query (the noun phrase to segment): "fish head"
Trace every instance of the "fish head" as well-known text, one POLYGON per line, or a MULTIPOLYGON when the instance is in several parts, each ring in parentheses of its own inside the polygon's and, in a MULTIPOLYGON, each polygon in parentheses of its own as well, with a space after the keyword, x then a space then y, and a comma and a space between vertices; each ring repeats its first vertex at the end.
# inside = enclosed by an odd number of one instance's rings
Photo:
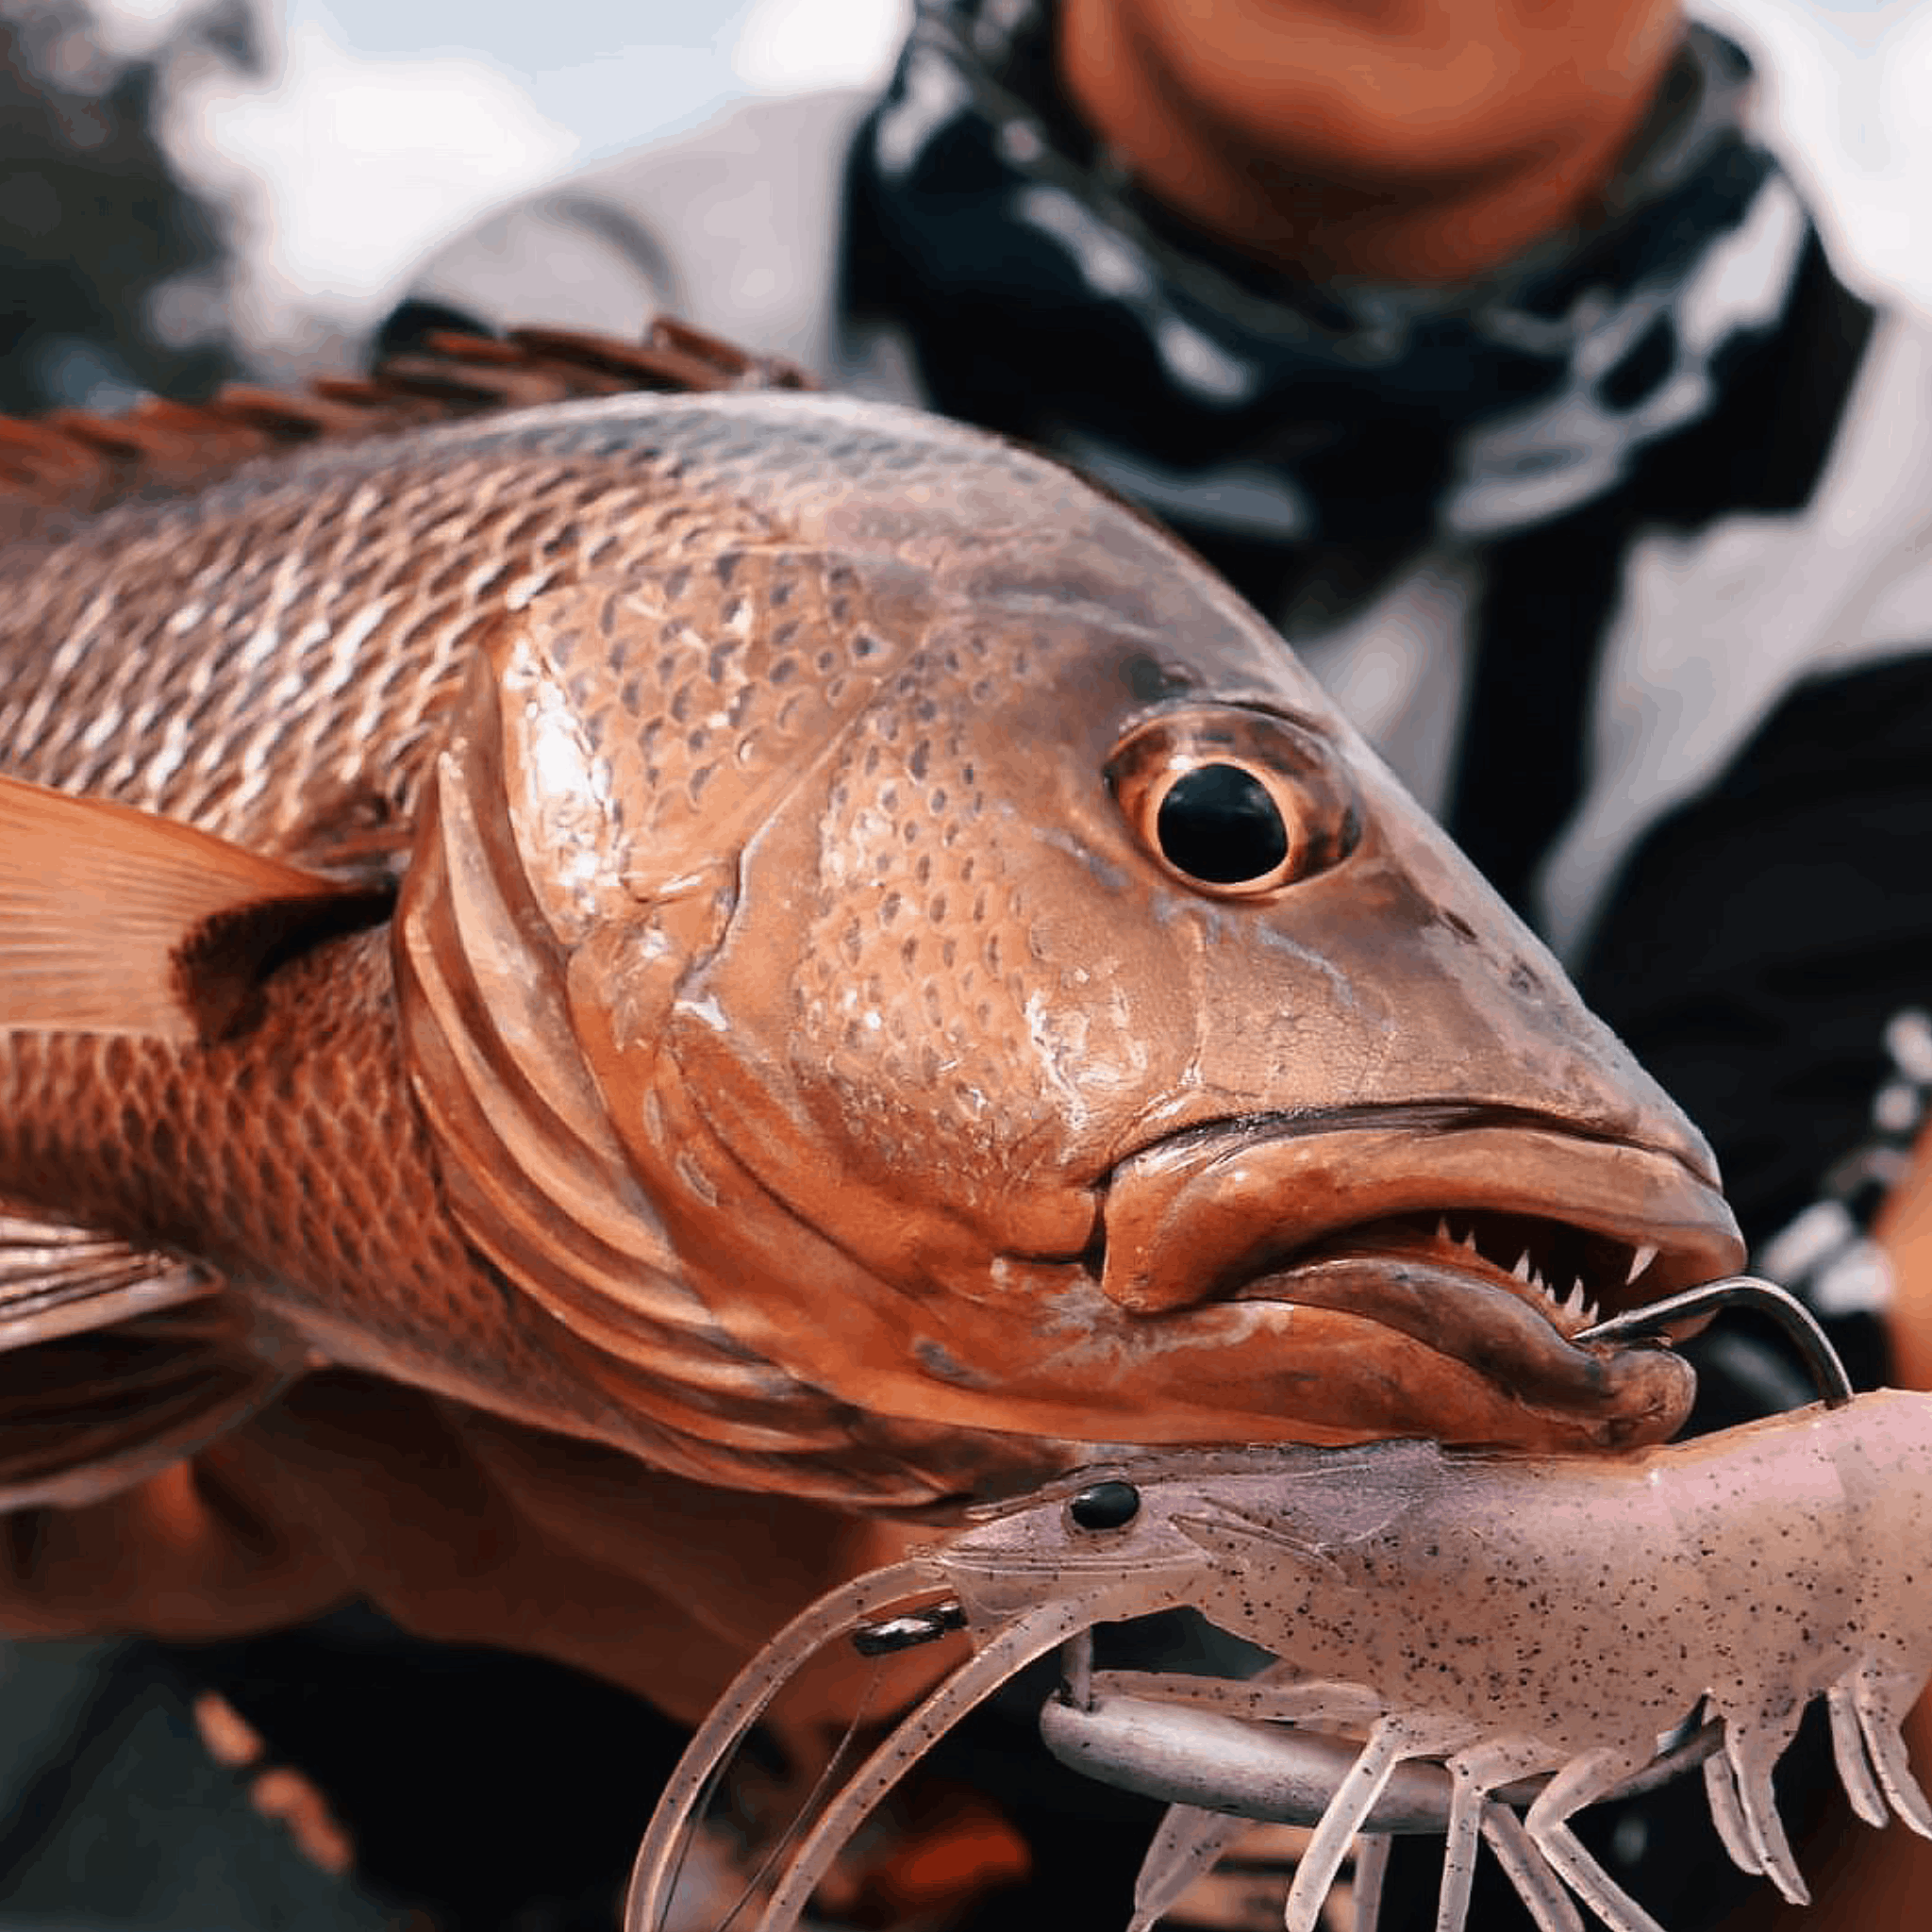
POLYGON ((1665 1349, 1574 1343, 1589 1301, 1610 1312, 1731 1269, 1742 1254, 1707 1145, 1252 609, 1161 530, 1048 461, 936 420, 821 398, 740 398, 686 407, 698 428, 679 474, 708 504, 703 536, 641 565, 600 606, 528 611, 496 653, 491 731, 520 873, 561 974, 570 1023, 610 1127, 696 1294, 740 1347, 873 1418, 988 1450, 980 1488, 1081 1460, 1074 1448, 1219 1441, 1347 1442, 1405 1434, 1542 1449, 1665 1437, 1689 1408, 1690 1372, 1665 1349))

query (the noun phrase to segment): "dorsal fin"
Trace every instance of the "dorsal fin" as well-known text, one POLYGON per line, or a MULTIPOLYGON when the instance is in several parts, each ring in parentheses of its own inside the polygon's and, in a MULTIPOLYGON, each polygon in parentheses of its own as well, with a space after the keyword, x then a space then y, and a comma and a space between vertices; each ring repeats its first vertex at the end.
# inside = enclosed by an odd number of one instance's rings
POLYGON ((390 895, 337 882, 249 852, 194 827, 110 801, 72 795, 0 775, 0 1028, 123 1033, 186 1041, 220 1038, 245 1022, 264 974, 299 946, 384 916, 390 895))
POLYGON ((344 441, 489 412, 639 390, 679 391, 813 387, 806 373, 782 359, 756 357, 668 318, 659 318, 639 344, 547 328, 513 331, 506 341, 452 331, 431 331, 420 344, 384 358, 369 378, 322 378, 296 391, 233 383, 200 405, 149 397, 112 418, 67 408, 31 419, 0 417, 0 540, 59 532, 75 519, 124 503, 192 493, 256 459, 321 441, 344 441))

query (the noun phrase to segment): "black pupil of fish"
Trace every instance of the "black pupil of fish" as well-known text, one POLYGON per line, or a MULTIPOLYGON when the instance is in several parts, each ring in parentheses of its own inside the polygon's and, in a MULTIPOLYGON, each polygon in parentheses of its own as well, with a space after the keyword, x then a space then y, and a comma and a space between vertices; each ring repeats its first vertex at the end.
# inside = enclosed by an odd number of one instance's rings
POLYGON ((1289 855, 1289 832, 1280 810, 1266 786, 1249 771, 1233 764, 1209 762, 1186 773, 1174 781, 1158 808, 1156 833, 1161 854, 1177 871, 1208 884, 1235 885, 1264 877, 1277 868, 1289 855))
POLYGON ((1069 1514, 1077 1526, 1091 1531, 1123 1527, 1138 1514, 1141 1505, 1140 1492, 1131 1483, 1116 1480, 1106 1480, 1087 1487, 1074 1494, 1068 1504, 1069 1514))

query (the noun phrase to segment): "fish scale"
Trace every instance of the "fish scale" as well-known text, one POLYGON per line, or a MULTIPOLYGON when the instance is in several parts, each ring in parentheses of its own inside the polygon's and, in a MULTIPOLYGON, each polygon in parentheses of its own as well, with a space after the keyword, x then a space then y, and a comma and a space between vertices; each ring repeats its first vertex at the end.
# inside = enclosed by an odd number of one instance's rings
POLYGON ((991 934, 1015 917, 1014 887, 1002 863, 1000 826, 974 769, 970 737, 959 722, 974 702, 958 664, 934 664, 924 653, 901 674, 898 690, 924 701, 868 712, 831 775, 817 859, 822 903, 838 909, 820 919, 807 950, 799 1024, 801 1034, 824 1042, 828 1084, 842 1108, 862 1107, 887 1095, 895 1162, 914 1162, 933 1108, 966 1125, 961 1152, 998 1158, 998 1124, 984 1118, 989 1091, 1014 1096, 1004 1126, 1050 1115, 1052 1095, 1029 1089, 1017 1042, 1024 1036, 1026 990, 988 953, 991 934), (844 889, 855 880, 873 894, 874 929, 890 948, 874 958, 858 924, 841 905, 844 889), (1002 1064, 990 1064, 989 1045, 1016 1041, 1002 1064))

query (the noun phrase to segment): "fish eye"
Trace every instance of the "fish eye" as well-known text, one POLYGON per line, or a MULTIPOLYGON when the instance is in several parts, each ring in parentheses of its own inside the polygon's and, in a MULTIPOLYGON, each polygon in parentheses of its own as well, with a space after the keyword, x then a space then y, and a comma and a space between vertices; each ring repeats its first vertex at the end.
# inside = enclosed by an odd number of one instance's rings
POLYGON ((1174 870, 1207 885, 1256 888, 1276 882, 1291 850, 1286 815, 1262 775, 1238 763, 1214 761, 1172 775, 1154 809, 1155 839, 1161 855, 1174 870))
POLYGON ((1071 1497, 1066 1506, 1069 1518, 1075 1526, 1088 1531, 1103 1531, 1123 1528, 1139 1514, 1141 1495, 1133 1484, 1119 1479, 1108 1479, 1085 1487, 1071 1497))
POLYGON ((1357 813, 1326 751, 1315 735, 1270 714, 1226 708, 1162 714, 1128 734, 1108 762, 1107 776, 1126 819, 1145 848, 1174 876, 1212 896, 1236 898, 1263 896, 1333 864, 1352 848, 1359 832, 1357 813))

